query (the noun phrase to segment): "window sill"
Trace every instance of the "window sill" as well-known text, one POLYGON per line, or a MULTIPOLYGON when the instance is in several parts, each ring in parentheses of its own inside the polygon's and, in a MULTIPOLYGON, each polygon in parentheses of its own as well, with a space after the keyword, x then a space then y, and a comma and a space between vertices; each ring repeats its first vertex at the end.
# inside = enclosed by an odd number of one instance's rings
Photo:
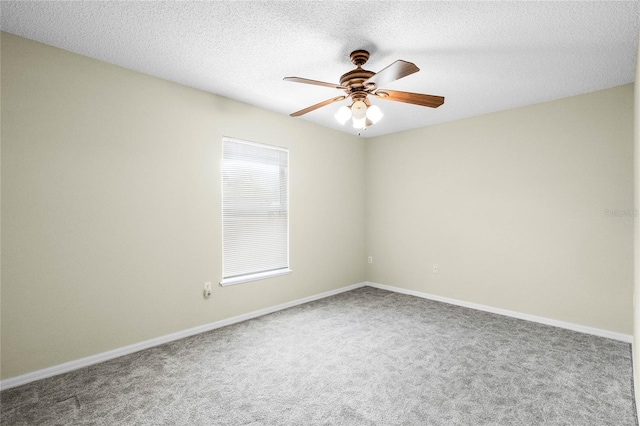
POLYGON ((283 275, 289 274, 293 271, 288 268, 283 268, 277 270, 245 275, 229 278, 225 278, 220 282, 220 286, 229 286, 242 283, 270 278, 283 275))

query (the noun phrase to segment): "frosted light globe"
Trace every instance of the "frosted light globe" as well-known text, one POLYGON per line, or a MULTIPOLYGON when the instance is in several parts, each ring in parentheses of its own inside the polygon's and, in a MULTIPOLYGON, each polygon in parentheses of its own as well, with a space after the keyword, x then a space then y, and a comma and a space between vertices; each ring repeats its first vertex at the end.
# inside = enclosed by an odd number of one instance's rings
POLYGON ((343 125, 351 118, 352 114, 351 110, 349 107, 342 105, 338 110, 334 116, 339 123, 343 125))
POLYGON ((352 114, 354 119, 359 119, 357 120, 363 119, 366 115, 367 108, 366 104, 362 101, 355 101, 351 107, 352 114))
POLYGON ((384 115, 380 109, 377 105, 372 105, 367 109, 366 113, 366 117, 374 124, 378 122, 383 116, 384 115))

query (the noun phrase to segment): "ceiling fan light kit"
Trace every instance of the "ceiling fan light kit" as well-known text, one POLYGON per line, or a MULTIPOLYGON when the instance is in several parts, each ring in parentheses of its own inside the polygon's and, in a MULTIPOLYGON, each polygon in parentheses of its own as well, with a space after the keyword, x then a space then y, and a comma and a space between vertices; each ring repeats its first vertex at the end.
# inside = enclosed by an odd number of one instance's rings
POLYGON ((339 123, 343 125, 351 118, 354 129, 363 130, 379 121, 383 116, 381 109, 376 105, 371 105, 368 95, 382 99, 436 108, 444 103, 444 97, 440 96, 380 89, 378 87, 412 74, 420 70, 415 64, 402 60, 397 60, 377 73, 361 68, 369 60, 369 53, 365 50, 356 50, 351 53, 350 58, 356 68, 342 75, 340 79, 340 84, 336 84, 297 77, 285 77, 283 80, 338 89, 343 91, 347 94, 327 100, 290 114, 293 117, 297 117, 327 105, 350 98, 351 106, 341 106, 334 116, 339 123))

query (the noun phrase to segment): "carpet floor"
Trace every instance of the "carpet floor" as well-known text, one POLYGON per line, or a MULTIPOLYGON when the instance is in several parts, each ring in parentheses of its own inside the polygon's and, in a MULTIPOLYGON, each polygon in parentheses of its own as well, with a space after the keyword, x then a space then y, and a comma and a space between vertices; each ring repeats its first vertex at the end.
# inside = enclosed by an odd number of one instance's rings
POLYGON ((395 293, 366 287, 128 355, 103 363, 1 392, 1 423, 5 425, 444 425, 637 425, 633 398, 630 344, 395 293))

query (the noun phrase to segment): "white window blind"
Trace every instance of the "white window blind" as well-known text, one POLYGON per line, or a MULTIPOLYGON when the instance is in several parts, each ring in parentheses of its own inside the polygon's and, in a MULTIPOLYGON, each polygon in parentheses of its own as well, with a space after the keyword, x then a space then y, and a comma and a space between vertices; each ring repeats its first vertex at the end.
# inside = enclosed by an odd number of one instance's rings
POLYGON ((288 149, 228 138, 223 138, 223 162, 222 166, 223 180, 222 202, 223 214, 223 279, 220 285, 228 285, 289 273, 288 226, 288 149))

